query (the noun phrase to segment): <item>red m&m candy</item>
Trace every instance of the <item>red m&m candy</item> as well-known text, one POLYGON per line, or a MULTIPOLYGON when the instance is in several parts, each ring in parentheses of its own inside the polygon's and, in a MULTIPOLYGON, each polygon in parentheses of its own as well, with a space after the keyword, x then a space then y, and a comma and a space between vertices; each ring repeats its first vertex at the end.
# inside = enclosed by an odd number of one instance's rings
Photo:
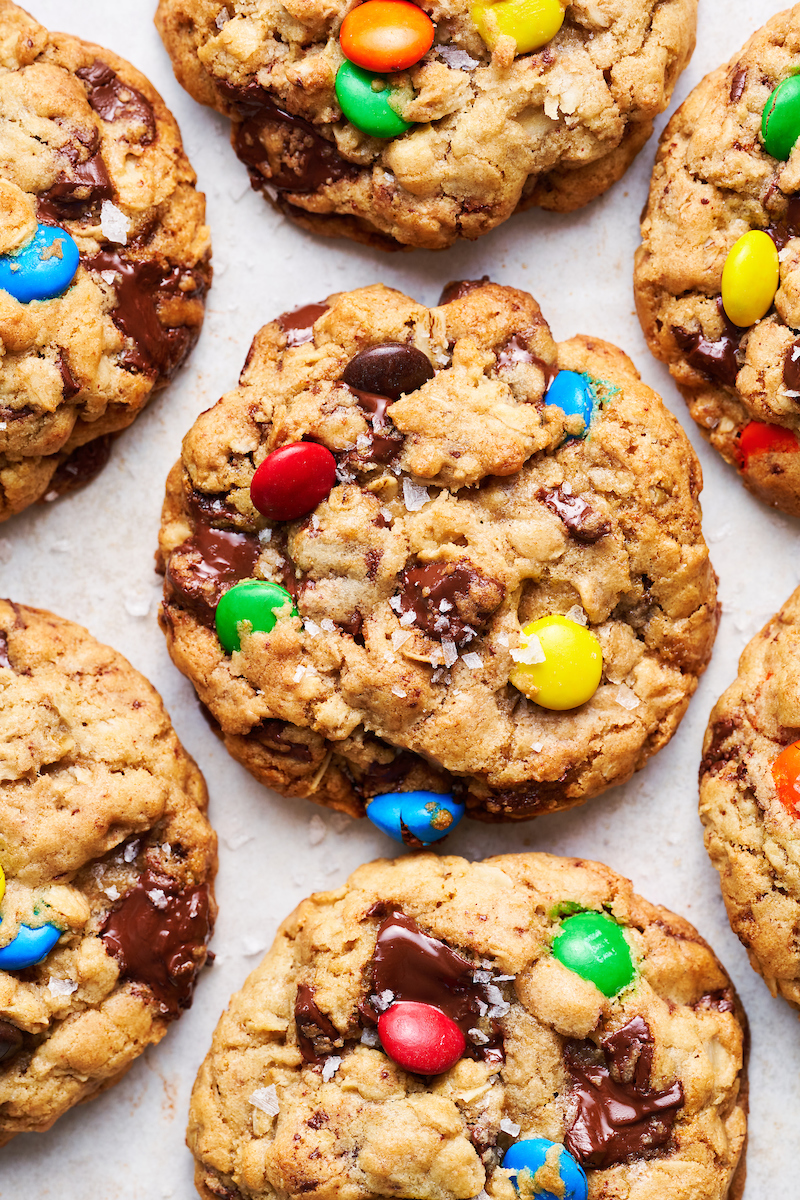
POLYGON ((367 0, 347 14, 342 24, 340 35, 341 49, 348 60, 365 69, 379 73, 402 71, 417 63, 432 46, 435 30, 429 17, 415 4, 402 0, 367 0))
POLYGON ((314 442, 296 442, 284 446, 270 453, 257 469, 251 482, 250 495, 255 508, 263 515, 273 520, 292 520, 307 514, 328 496, 335 482, 336 462, 330 450, 314 442))
POLYGON ((465 1037, 456 1023, 438 1008, 428 1004, 411 1001, 398 1001, 382 1014, 378 1022, 378 1031, 384 1051, 405 1070, 424 1075, 436 1075, 449 1070, 463 1055, 466 1045, 465 1037))
POLYGON ((800 450, 800 445, 793 431, 785 427, 773 424, 751 421, 743 429, 738 443, 737 456, 740 468, 746 469, 750 457, 761 453, 776 452, 790 453, 800 450))

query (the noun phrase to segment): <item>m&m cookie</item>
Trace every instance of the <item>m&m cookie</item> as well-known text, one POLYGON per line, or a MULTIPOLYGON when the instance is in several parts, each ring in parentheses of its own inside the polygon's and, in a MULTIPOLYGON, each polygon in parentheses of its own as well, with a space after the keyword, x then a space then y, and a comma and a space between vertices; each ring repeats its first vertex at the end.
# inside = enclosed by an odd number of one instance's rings
POLYGON ((742 1195, 747 1107, 745 1016, 730 980, 711 949, 686 920, 635 895, 629 882, 601 864, 540 854, 508 855, 481 862, 425 854, 361 866, 338 891, 311 896, 282 924, 269 954, 230 1001, 194 1085, 187 1140, 196 1160, 195 1186, 203 1199, 266 1200, 278 1193, 290 1200, 333 1189, 340 1195, 458 1200, 486 1195, 501 1200, 651 1199, 734 1200, 742 1195))
POLYGON ((565 0, 372 0, 335 4, 309 0, 300 8, 232 0, 224 6, 197 0, 160 0, 156 21, 179 81, 199 101, 231 118, 233 145, 253 184, 279 211, 314 233, 348 237, 389 249, 401 245, 442 249, 461 237, 475 239, 530 205, 565 212, 589 203, 622 176, 651 133, 654 119, 665 107, 694 46, 697 0, 624 0, 616 4, 570 4, 565 0))
POLYGON ((770 990, 800 1009, 800 950, 796 939, 800 918, 800 872, 797 861, 800 832, 800 588, 742 652, 737 678, 713 708, 705 738, 700 776, 700 815, 704 824, 706 848, 721 877, 722 892, 732 927, 747 949, 752 966, 763 976, 770 990))
POLYGON ((797 76, 800 5, 774 16, 729 63, 707 76, 678 110, 663 133, 642 224, 642 244, 636 258, 635 291, 640 320, 652 352, 667 364, 705 438, 737 469, 744 485, 760 499, 793 515, 800 515, 800 266, 800 178, 800 81, 797 76))
POLYGON ((216 838, 205 817, 207 797, 202 776, 177 739, 156 691, 121 655, 97 642, 82 628, 46 612, 0 600, 0 1034, 0 1146, 20 1132, 46 1130, 71 1107, 95 1096, 118 1080, 148 1046, 158 1042, 190 1003, 214 921, 213 879, 216 868, 216 838))
POLYGON ((176 122, 148 80, 117 55, 68 35, 50 32, 9 0, 0 0, 0 42, 5 48, 0 81, 0 347, 0 522, 41 499, 51 500, 92 480, 108 460, 113 435, 131 424, 156 389, 164 386, 188 356, 199 334, 211 272, 209 234, 204 222, 204 197, 195 190, 195 176, 184 153, 176 122))
POLYGON ((173 660, 193 682, 230 752, 268 786, 367 818, 394 840, 416 846, 441 842, 465 816, 508 821, 571 806, 630 776, 673 735, 707 661, 717 626, 715 582, 700 528, 700 471, 683 431, 620 350, 592 338, 576 338, 557 346, 533 297, 483 280, 450 285, 433 309, 377 284, 281 315, 257 333, 238 386, 195 422, 168 482, 159 547, 166 586, 161 619, 173 660))

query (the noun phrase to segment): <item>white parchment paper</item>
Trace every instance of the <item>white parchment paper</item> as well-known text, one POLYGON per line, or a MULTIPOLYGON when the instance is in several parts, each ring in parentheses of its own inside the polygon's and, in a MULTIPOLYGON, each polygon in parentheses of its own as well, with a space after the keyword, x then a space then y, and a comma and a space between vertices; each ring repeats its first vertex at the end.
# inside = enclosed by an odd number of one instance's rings
MULTIPOLYGON (((165 477, 195 416, 235 383, 255 330, 278 313, 337 291, 382 280, 431 305, 448 279, 482 276, 527 289, 536 296, 557 340, 579 332, 607 338, 626 350, 686 428, 704 466, 704 529, 719 578, 724 615, 712 662, 673 742, 630 782, 574 811, 511 827, 464 823, 447 841, 447 850, 474 858, 531 848, 598 858, 632 879, 638 891, 688 917, 711 942, 731 973, 747 1009, 752 1027, 751 1114, 746 1200, 798 1200, 800 1029, 791 1008, 768 994, 727 923, 716 875, 706 858, 696 808, 700 745, 710 708, 735 675, 737 658, 746 643, 800 582, 798 524, 752 499, 697 433, 666 371, 648 354, 632 307, 631 266, 656 143, 652 139, 626 177, 604 198, 574 216, 524 213, 484 238, 444 252, 384 254, 345 242, 313 238, 276 216, 251 188, 228 143, 228 121, 199 106, 179 87, 152 23, 155 0, 28 0, 39 20, 114 49, 148 75, 175 114, 207 201, 214 246, 215 277, 200 345, 180 376, 117 442, 110 466, 91 487, 52 506, 38 506, 0 527, 0 593, 78 621, 126 655, 159 688, 181 738, 203 769, 210 787, 212 820, 220 836, 219 919, 213 943, 217 963, 201 977, 193 1007, 159 1046, 145 1053, 113 1091, 64 1117, 47 1135, 22 1135, 0 1152, 1 1200, 191 1200, 193 1165, 183 1140, 191 1086, 221 1010, 271 942, 277 923, 310 891, 337 887, 360 862, 398 849, 366 822, 346 822, 302 800, 284 799, 259 787, 222 749, 200 716, 192 689, 172 665, 156 622, 159 587, 153 561, 165 477)), ((729 58, 779 6, 767 0, 701 0, 697 48, 670 111, 707 72, 729 58)))

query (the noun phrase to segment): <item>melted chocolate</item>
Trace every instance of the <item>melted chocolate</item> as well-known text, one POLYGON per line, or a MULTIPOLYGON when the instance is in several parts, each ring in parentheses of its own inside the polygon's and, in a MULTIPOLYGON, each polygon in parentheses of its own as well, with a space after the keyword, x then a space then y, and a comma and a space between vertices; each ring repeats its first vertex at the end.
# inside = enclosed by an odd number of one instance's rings
POLYGON ((279 325, 286 335, 287 347, 295 347, 313 341, 313 325, 328 309, 327 304, 308 304, 293 311, 281 314, 277 319, 279 325))
POLYGON ((404 569, 401 577, 400 606, 402 613, 413 612, 415 624, 433 639, 450 638, 460 647, 466 645, 474 639, 503 600, 505 589, 501 583, 484 575, 465 559, 456 563, 436 562, 404 569))
POLYGON ((643 1017, 636 1016, 618 1031, 602 1039, 600 1051, 592 1040, 568 1042, 564 1050, 565 1063, 571 1078, 572 1099, 577 1100, 577 1112, 565 1139, 565 1147, 583 1165, 601 1169, 634 1157, 649 1158, 670 1139, 675 1118, 684 1101, 682 1084, 677 1081, 664 1091, 651 1090, 650 1083, 653 1053, 653 1037, 643 1017))
POLYGON ((449 282, 442 290, 438 303, 440 306, 449 304, 464 297, 471 292, 478 289, 491 282, 488 275, 484 275, 480 280, 458 280, 449 282))
MULTIPOLYGON (((404 443, 404 437, 393 425, 391 421, 386 415, 387 408, 393 401, 385 396, 363 391, 350 387, 367 419, 370 426, 369 447, 358 451, 354 458, 368 460, 384 464, 391 462, 401 453, 404 443)), ((349 453, 348 458, 353 459, 353 455, 349 453)))
POLYGON ((308 1063, 317 1064, 323 1062, 326 1055, 330 1053, 336 1044, 342 1045, 342 1039, 336 1027, 326 1015, 321 1012, 314 1000, 314 991, 310 986, 303 984, 298 987, 294 1010, 300 1050, 303 1060, 308 1063), (328 1043, 318 1048, 316 1042, 328 1043))
POLYGON ((144 126, 145 132, 139 140, 141 145, 148 145, 153 142, 156 132, 156 122, 153 108, 143 94, 120 78, 108 65, 96 59, 91 67, 78 69, 75 74, 89 85, 88 101, 93 110, 106 122, 113 123, 121 120, 138 122, 144 126))
POLYGON ((167 299, 179 295, 188 299, 204 295, 207 288, 207 281, 200 271, 194 272, 149 261, 135 261, 126 257, 118 250, 106 249, 90 258, 82 258, 83 267, 94 272, 114 272, 117 301, 111 315, 116 326, 133 342, 133 346, 121 351, 120 360, 134 371, 169 379, 183 362, 197 338, 200 329, 183 326, 165 327, 159 319, 157 303, 159 298, 167 299), (180 285, 188 278, 192 279, 194 287, 184 292, 180 285))
POLYGON ((747 76, 747 68, 739 68, 735 73, 732 80, 730 88, 729 96, 731 103, 735 103, 740 100, 745 88, 747 76))
POLYGON ((255 736, 259 742, 269 743, 272 748, 282 755, 300 762, 310 762, 313 758, 312 752, 304 742, 291 741, 286 735, 287 730, 294 727, 289 723, 279 719, 263 719, 251 732, 251 736, 255 736))
POLYGON ((723 334, 717 341, 708 340, 701 330, 691 331, 681 327, 673 327, 672 332, 679 347, 690 365, 711 379, 734 388, 738 372, 737 351, 746 329, 734 325, 725 314, 720 297, 717 304, 723 324, 723 334))
POLYGON ((357 644, 364 645, 364 641, 361 635, 363 627, 363 616, 360 611, 356 610, 348 621, 340 620, 334 623, 344 632, 351 636, 357 644))
POLYGON ((166 573, 166 591, 169 599, 175 599, 194 614, 202 623, 213 628, 216 608, 223 593, 239 580, 251 578, 260 553, 260 544, 256 535, 214 528, 198 519, 192 537, 178 547, 171 556, 166 573))
POLYGON ((702 759, 700 767, 700 777, 706 774, 716 775, 738 752, 738 747, 733 747, 723 751, 722 746, 730 737, 736 727, 733 718, 723 718, 714 722, 711 729, 712 734, 709 746, 702 759))
POLYGON ((199 970, 205 959, 204 949, 212 928, 207 884, 182 888, 175 880, 148 870, 137 883, 114 907, 107 917, 100 933, 107 951, 119 961, 121 977, 151 988, 162 1014, 172 1019, 191 1005, 193 990, 199 970))
POLYGON ((45 499, 50 500, 78 489, 89 483, 99 474, 109 461, 114 439, 112 434, 105 434, 77 448, 59 465, 51 479, 45 499))
POLYGON ((21 1048, 23 1043, 23 1034, 21 1030, 9 1022, 0 1019, 0 1063, 12 1058, 21 1048))
POLYGON ((81 386, 75 379, 71 371, 68 358, 64 350, 59 350, 57 361, 57 365, 62 379, 62 396, 64 400, 68 400, 74 397, 81 390, 81 386))
POLYGON ((786 349, 783 361, 783 381, 785 386, 789 391, 800 392, 800 339, 786 349))
POLYGON ((188 498, 190 511, 194 522, 209 524, 214 520, 225 521, 234 524, 242 519, 238 510, 228 504, 222 493, 204 493, 193 489, 188 498))
POLYGON ((543 504, 560 518, 574 540, 581 544, 593 544, 610 531, 610 524, 581 497, 565 493, 560 487, 539 489, 536 496, 543 504))
POLYGON ((38 197, 38 217, 41 222, 59 224, 65 220, 77 221, 96 211, 103 200, 111 200, 114 196, 114 189, 100 149, 100 136, 94 128, 89 136, 77 132, 75 140, 62 147, 59 152, 71 164, 71 174, 62 171, 52 187, 38 197))
MULTIPOLYGON (((494 1027, 495 1036, 484 1045, 475 1046, 470 1037, 470 1032, 493 1003, 490 983, 476 981, 472 976, 480 969, 437 939, 423 933, 413 919, 397 910, 391 910, 383 919, 378 931, 375 951, 371 962, 373 995, 386 1007, 385 993, 391 993, 391 1001, 414 1001, 431 1005, 439 1009, 459 1026, 467 1042, 467 1053, 473 1057, 502 1061, 502 1039, 498 1027, 494 1027)), ((378 1022, 374 1004, 361 1004, 361 1016, 368 1023, 378 1022)), ((384 916, 385 908, 380 907, 368 915, 384 916)))
POLYGON ((776 222, 768 226, 765 232, 771 237, 779 251, 783 249, 790 240, 800 235, 800 197, 793 196, 788 198, 784 216, 776 222))
POLYGON ((369 797, 392 790, 392 786, 403 781, 420 761, 417 755, 410 751, 402 750, 396 754, 393 760, 387 764, 372 763, 365 771, 358 785, 361 791, 369 797))
POLYGON ((13 668, 8 655, 8 644, 7 637, 4 633, 0 631, 0 669, 8 669, 13 670, 13 668))
POLYGON ((693 1007, 697 1010, 707 1010, 716 1011, 722 1013, 732 1013, 736 1011, 731 988, 726 988, 713 992, 704 994, 696 1003, 693 1007))
POLYGON ((234 128, 232 136, 234 148, 238 156, 248 167, 253 188, 259 189, 267 185, 279 191, 310 192, 343 178, 357 176, 359 168, 342 157, 333 143, 322 136, 311 123, 280 108, 270 94, 254 82, 239 88, 216 79, 217 86, 243 119, 234 128), (279 144, 267 149, 261 135, 268 132, 271 125, 279 133, 279 144))
POLYGON ((555 378, 559 369, 557 365, 548 364, 537 355, 532 352, 529 345, 529 339, 534 336, 534 330, 529 330, 523 333, 514 334, 509 340, 499 351, 497 355, 497 370, 510 369, 519 365, 533 364, 541 368, 545 376, 546 387, 555 378))
POLYGON ((388 398, 393 401, 422 387, 426 382, 434 377, 435 371, 426 355, 416 347, 403 343, 389 342, 373 346, 357 354, 347 365, 342 375, 342 381, 355 391, 388 398))

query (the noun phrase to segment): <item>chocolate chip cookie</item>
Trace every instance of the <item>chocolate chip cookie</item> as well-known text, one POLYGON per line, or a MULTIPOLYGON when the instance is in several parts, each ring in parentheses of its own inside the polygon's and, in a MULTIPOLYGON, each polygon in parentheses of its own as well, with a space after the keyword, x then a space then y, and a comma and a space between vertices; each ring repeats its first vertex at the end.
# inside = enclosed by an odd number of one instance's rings
POLYGON ((281 925, 272 948, 222 1016, 193 1091, 188 1140, 197 1161, 195 1181, 203 1200, 257 1200, 275 1195, 413 1196, 428 1200, 557 1196, 574 1200, 587 1194, 612 1200, 722 1200, 742 1195, 747 1106, 745 1017, 729 978, 707 944, 687 921, 636 896, 629 882, 601 864, 540 854, 507 855, 480 862, 425 854, 361 866, 340 890, 311 896, 281 925))
POLYGON ((653 118, 663 111, 694 46, 697 0, 624 0, 614 6, 544 0, 538 5, 469 3, 453 0, 416 5, 368 0, 368 5, 309 3, 275 7, 262 0, 161 0, 156 21, 180 83, 198 100, 231 118, 233 148, 249 170, 252 184, 282 212, 313 233, 348 237, 392 250, 401 246, 443 248, 461 237, 474 239, 532 205, 565 213, 588 203, 621 177, 652 131, 653 118))
POLYGON ((207 796, 202 776, 177 739, 156 691, 120 654, 96 642, 84 629, 49 613, 0 600, 0 1145, 22 1131, 44 1130, 73 1105, 95 1096, 118 1080, 147 1046, 159 1041, 190 1001, 216 913, 212 885, 216 864, 216 840, 205 815, 207 796))
POLYGON ((40 499, 52 499, 90 480, 108 460, 113 434, 131 424, 156 389, 163 386, 183 362, 199 335, 210 276, 210 250, 203 195, 195 190, 195 176, 183 151, 177 124, 147 79, 117 55, 68 35, 51 33, 9 0, 0 0, 0 141, 3 147, 0 181, 0 509, 1 521, 40 499))
MULTIPOLYGON (((440 837, 455 816, 435 800, 450 793, 469 815, 488 820, 522 819, 575 804, 628 777, 671 738, 708 660, 717 625, 716 583, 700 527, 701 469, 680 426, 619 349, 584 336, 556 345, 535 300, 523 292, 481 281, 451 285, 432 310, 381 284, 341 294, 277 318, 256 335, 238 386, 198 419, 168 480, 160 542, 165 588, 161 620, 174 662, 191 680, 230 752, 266 785, 357 815, 378 795, 432 792, 422 805, 440 837)), ((414 820, 399 809, 392 821, 398 834, 414 820)))
POLYGON ((706 846, 720 877, 731 926, 747 949, 753 968, 763 976, 770 990, 800 1008, 800 951, 796 940, 800 914, 800 842, 798 838, 800 757, 800 588, 743 651, 736 680, 721 697, 712 712, 706 734, 700 776, 700 815, 705 827, 706 846))
POLYGON ((800 516, 800 201, 800 150, 793 145, 800 128, 800 98, 795 97, 800 53, 800 8, 799 4, 773 17, 729 63, 707 76, 674 115, 662 136, 642 225, 642 245, 636 256, 635 291, 640 321, 652 352, 667 364, 703 434, 728 462, 736 466, 746 487, 766 503, 800 516))

